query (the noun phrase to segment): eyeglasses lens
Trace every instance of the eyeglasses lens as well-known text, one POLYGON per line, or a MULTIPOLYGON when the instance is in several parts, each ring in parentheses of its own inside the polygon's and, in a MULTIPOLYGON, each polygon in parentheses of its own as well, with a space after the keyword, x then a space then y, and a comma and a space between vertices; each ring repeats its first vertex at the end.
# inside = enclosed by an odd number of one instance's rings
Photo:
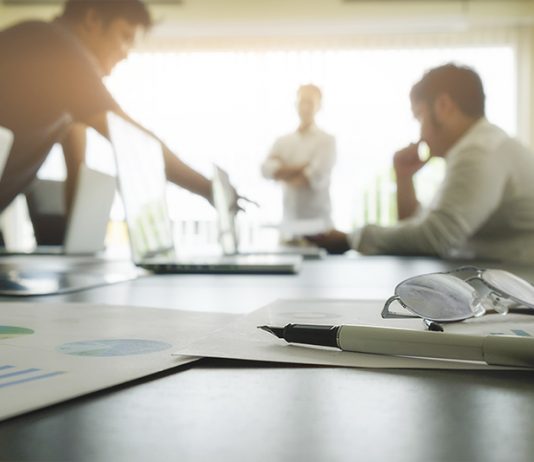
POLYGON ((453 276, 445 274, 430 274, 412 278, 400 284, 396 290, 396 294, 410 311, 423 318, 436 321, 460 321, 478 315, 476 303, 478 299, 475 289, 465 282, 453 276))
POLYGON ((483 272, 482 278, 486 283, 504 293, 509 295, 513 298, 529 306, 534 307, 534 286, 513 274, 503 270, 494 269, 490 269, 483 272))

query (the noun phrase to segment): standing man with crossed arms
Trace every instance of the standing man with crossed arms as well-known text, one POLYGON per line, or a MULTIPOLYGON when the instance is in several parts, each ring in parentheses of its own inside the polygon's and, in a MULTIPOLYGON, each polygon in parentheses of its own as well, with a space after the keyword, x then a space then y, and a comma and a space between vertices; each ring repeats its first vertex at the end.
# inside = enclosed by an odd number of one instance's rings
POLYGON ((322 94, 320 89, 316 85, 308 84, 300 87, 297 93, 297 107, 300 123, 296 131, 281 137, 277 139, 262 167, 262 173, 265 178, 272 179, 280 183, 283 188, 283 223, 290 228, 293 223, 298 226, 299 221, 312 221, 320 223, 323 230, 332 228, 330 188, 330 177, 336 158, 336 146, 334 137, 320 129, 315 122, 315 117, 321 106, 322 94))

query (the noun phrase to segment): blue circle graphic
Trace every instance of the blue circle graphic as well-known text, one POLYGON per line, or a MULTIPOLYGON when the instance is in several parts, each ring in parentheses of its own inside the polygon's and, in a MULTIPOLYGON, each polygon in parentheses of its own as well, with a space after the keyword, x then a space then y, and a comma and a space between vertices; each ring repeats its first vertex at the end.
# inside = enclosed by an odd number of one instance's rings
POLYGON ((58 351, 66 354, 78 356, 104 357, 123 356, 146 354, 162 351, 171 348, 172 345, 164 342, 139 339, 102 339, 100 340, 94 340, 66 343, 58 347, 58 351))

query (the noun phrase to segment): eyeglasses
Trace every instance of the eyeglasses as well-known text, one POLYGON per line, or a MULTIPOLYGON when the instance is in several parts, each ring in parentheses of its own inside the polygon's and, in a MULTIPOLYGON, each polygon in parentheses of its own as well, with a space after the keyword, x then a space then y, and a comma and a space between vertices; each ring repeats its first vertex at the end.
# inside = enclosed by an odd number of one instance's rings
POLYGON ((394 295, 387 300, 382 311, 382 318, 422 318, 430 328, 429 322, 453 322, 481 316, 488 312, 495 312, 503 314, 510 312, 520 312, 534 314, 534 286, 528 282, 507 271, 496 269, 483 269, 470 266, 458 268, 449 272, 425 274, 407 279, 396 286, 394 295), (403 314, 390 311, 390 306, 395 301, 412 314, 403 314))

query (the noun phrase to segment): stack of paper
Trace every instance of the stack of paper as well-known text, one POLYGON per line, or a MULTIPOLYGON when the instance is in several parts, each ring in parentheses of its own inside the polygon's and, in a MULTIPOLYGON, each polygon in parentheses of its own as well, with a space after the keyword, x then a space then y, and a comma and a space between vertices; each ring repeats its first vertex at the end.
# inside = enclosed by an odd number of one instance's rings
MULTIPOLYGON (((331 325, 351 324, 425 330, 421 319, 382 319, 380 314, 385 301, 333 300, 280 300, 239 319, 233 323, 206 337, 176 350, 176 354, 224 358, 304 364, 374 368, 474 369, 501 369, 495 366, 489 366, 484 363, 355 353, 324 348, 290 345, 257 328, 259 325, 284 326, 289 323, 331 325)), ((505 316, 494 314, 458 323, 448 324, 445 328, 447 332, 477 335, 503 335, 534 336, 534 316, 516 314, 505 316)))

